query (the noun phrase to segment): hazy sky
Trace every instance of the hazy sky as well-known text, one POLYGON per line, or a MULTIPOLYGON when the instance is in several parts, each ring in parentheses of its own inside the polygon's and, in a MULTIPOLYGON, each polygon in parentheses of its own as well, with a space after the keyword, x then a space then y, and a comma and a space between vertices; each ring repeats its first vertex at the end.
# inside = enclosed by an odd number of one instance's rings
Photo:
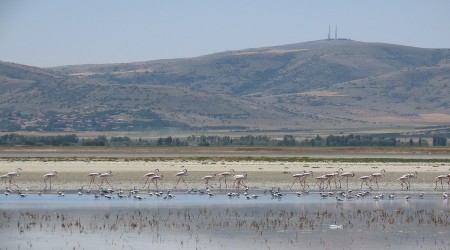
POLYGON ((221 51, 277 45, 325 39, 330 25, 334 36, 334 26, 338 25, 338 36, 366 42, 381 42, 431 48, 450 48, 450 0, 311 0, 307 1, 293 0, 153 0, 0 0, 0 60, 35 66, 56 66, 72 64, 107 63, 126 62, 197 56, 221 51))

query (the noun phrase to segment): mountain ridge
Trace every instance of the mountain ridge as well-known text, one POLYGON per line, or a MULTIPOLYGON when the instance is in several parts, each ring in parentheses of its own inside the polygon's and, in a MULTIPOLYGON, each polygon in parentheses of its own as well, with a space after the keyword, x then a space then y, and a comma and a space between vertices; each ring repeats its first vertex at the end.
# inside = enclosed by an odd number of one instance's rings
POLYGON ((5 90, 0 96, 0 130, 7 131, 31 130, 42 131, 110 131, 176 128, 186 130, 208 129, 213 128, 255 130, 313 129, 443 125, 450 122, 449 100, 450 94, 450 49, 425 49, 407 46, 378 43, 368 43, 349 40, 320 40, 309 42, 269 47, 227 51, 190 58, 168 59, 140 62, 94 65, 90 64, 40 68, 4 62, 0 62, 0 87, 5 90))

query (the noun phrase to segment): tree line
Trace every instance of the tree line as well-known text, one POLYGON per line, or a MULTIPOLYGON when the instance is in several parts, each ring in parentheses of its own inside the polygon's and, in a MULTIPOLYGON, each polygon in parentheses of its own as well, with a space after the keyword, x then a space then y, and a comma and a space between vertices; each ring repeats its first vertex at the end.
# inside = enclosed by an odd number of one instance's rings
MULTIPOLYGON (((5 145, 9 146, 20 145, 37 146, 41 145, 56 146, 70 146, 74 145, 83 146, 206 146, 287 146, 335 147, 374 147, 417 146, 430 146, 427 140, 420 138, 413 139, 390 137, 366 135, 352 135, 354 134, 336 136, 330 135, 325 137, 317 136, 310 138, 299 140, 293 135, 285 135, 281 138, 270 137, 263 135, 248 135, 237 137, 209 135, 211 136, 202 135, 200 136, 193 135, 182 139, 169 136, 165 138, 161 137, 157 139, 132 139, 126 136, 120 137, 112 137, 100 136, 93 138, 81 139, 75 134, 51 136, 42 136, 11 134, 6 134, 0 137, 0 145, 5 145)), ((434 135, 432 142, 432 146, 447 146, 447 138, 442 135, 434 135)))

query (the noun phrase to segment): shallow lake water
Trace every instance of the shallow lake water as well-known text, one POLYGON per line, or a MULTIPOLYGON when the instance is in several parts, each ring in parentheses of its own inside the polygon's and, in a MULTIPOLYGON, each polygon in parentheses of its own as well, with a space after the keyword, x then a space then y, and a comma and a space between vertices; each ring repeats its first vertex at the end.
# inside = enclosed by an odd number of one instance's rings
POLYGON ((211 196, 197 192, 188 194, 184 191, 172 192, 174 198, 169 198, 165 191, 161 196, 151 195, 143 192, 138 194, 142 199, 130 197, 120 198, 116 193, 109 199, 102 196, 95 198, 93 194, 67 194, 63 196, 56 194, 28 194, 25 198, 13 193, 0 196, 0 249, 182 249, 381 249, 450 249, 450 218, 449 201, 440 194, 425 193, 421 198, 418 194, 410 193, 411 199, 405 199, 406 193, 397 192, 394 198, 374 199, 373 195, 349 200, 338 201, 335 196, 324 198, 317 193, 304 194, 286 193, 281 197, 275 197, 269 193, 260 190, 249 193, 248 199, 242 192, 239 196, 229 196, 224 192, 218 192, 211 196), (256 199, 250 195, 258 195, 256 199))

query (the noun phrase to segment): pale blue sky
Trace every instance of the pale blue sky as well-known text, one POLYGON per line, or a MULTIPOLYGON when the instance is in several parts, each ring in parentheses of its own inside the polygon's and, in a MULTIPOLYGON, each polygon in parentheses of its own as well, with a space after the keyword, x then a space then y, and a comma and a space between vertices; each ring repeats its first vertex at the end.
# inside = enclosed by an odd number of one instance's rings
POLYGON ((73 64, 114 63, 197 56, 229 50, 286 44, 325 39, 328 33, 328 26, 338 25, 339 36, 367 42, 381 42, 431 48, 450 48, 450 0, 339 0, 310 0, 306 1, 294 0, 159 0, 0 0, 0 60, 35 66, 56 66, 73 64))

